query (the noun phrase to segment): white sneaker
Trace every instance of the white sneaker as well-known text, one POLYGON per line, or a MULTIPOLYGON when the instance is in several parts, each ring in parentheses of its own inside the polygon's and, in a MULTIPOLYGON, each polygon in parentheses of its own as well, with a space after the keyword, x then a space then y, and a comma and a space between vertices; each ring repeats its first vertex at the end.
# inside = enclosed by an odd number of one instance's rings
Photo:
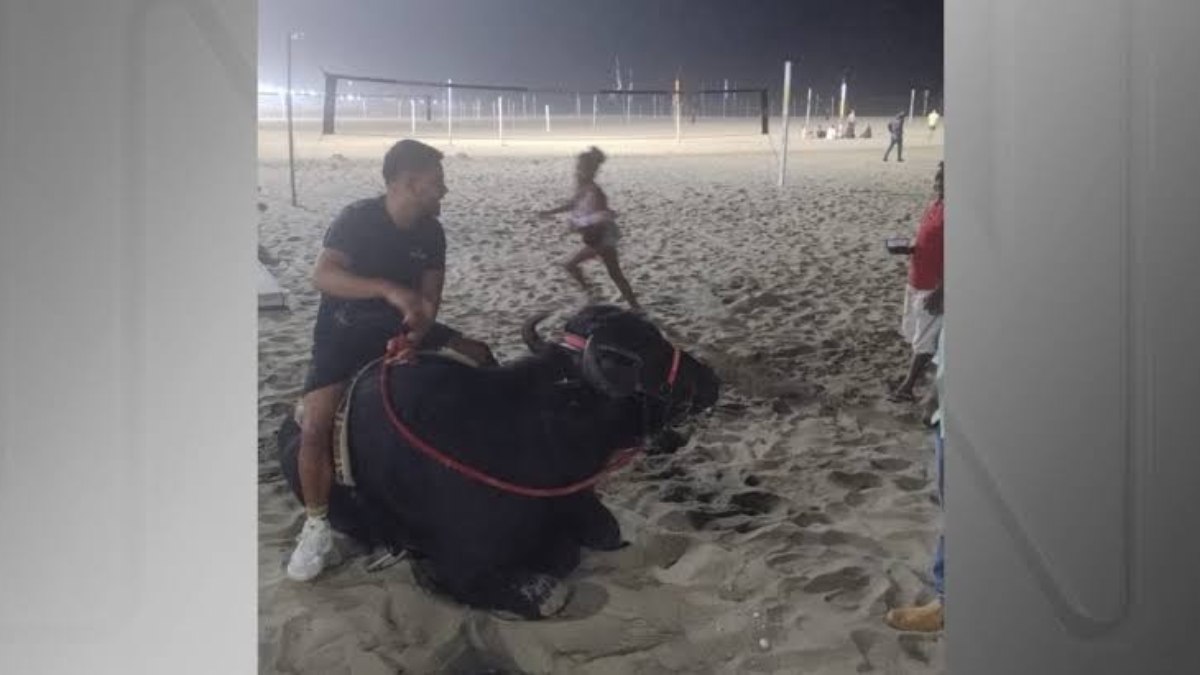
POLYGON ((327 566, 334 551, 332 533, 328 520, 324 518, 307 518, 299 537, 297 545, 290 557, 286 571, 289 578, 296 581, 308 581, 314 578, 327 566))

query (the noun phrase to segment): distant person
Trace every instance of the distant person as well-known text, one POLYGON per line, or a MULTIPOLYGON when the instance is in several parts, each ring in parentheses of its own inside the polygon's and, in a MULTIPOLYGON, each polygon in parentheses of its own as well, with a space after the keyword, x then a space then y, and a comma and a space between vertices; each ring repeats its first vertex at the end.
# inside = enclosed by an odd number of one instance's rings
POLYGON ((411 341, 421 349, 449 348, 485 366, 496 363, 487 345, 466 339, 451 328, 436 322, 444 286, 446 241, 438 217, 446 189, 440 151, 414 140, 401 140, 385 153, 382 172, 387 191, 383 195, 354 202, 341 211, 324 236, 324 247, 317 259, 312 281, 321 294, 313 334, 312 358, 302 400, 301 437, 298 459, 300 485, 307 517, 287 566, 287 575, 298 582, 313 579, 323 570, 333 549, 332 534, 327 515, 333 480, 333 431, 335 414, 349 381, 366 365, 385 354, 388 341, 406 328, 411 341))
POLYGON ((856 132, 855 128, 856 124, 856 118, 855 111, 851 110, 848 115, 845 122, 845 138, 850 139, 856 138, 856 132))
POLYGON ((578 155, 575 169, 576 188, 573 197, 561 206, 538 212, 538 217, 547 218, 570 211, 568 219, 572 229, 580 233, 583 247, 563 264, 564 268, 586 293, 591 294, 592 290, 579 265, 595 258, 602 260, 610 277, 627 303, 636 311, 642 310, 620 266, 617 245, 621 234, 615 222, 615 213, 609 209, 605 193, 596 182, 596 175, 607 157, 597 147, 593 146, 586 151, 578 155))
POLYGON ((936 109, 933 109, 929 114, 927 120, 928 127, 931 139, 937 129, 941 117, 936 109))
POLYGON ((914 353, 906 377, 888 396, 894 402, 914 401, 914 387, 926 370, 936 349, 936 340, 942 324, 941 312, 931 311, 939 303, 944 275, 943 254, 944 219, 944 165, 940 163, 934 181, 934 198, 924 213, 914 242, 909 248, 896 251, 909 255, 909 271, 905 294, 901 331, 914 353))
POLYGON ((888 130, 890 134, 890 144, 884 156, 883 161, 887 162, 893 149, 897 149, 897 162, 903 162, 903 145, 905 121, 907 114, 902 111, 888 122, 888 130))

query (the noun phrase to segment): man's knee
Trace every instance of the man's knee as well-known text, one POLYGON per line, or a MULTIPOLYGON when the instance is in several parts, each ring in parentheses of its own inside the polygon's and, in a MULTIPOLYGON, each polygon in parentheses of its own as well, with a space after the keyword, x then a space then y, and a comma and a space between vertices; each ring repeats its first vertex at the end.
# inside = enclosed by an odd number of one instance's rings
POLYGON ((344 390, 344 384, 330 385, 306 394, 303 401, 304 414, 300 424, 302 445, 327 445, 330 440, 337 408, 344 390))

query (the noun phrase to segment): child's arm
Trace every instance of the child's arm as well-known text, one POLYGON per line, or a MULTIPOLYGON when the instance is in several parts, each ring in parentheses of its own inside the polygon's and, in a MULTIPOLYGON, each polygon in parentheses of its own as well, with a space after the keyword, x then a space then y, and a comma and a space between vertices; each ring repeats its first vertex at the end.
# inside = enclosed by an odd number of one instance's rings
POLYGON ((555 215, 569 211, 574 207, 574 199, 568 201, 560 206, 547 210, 540 211, 536 214, 540 217, 551 217, 555 215))

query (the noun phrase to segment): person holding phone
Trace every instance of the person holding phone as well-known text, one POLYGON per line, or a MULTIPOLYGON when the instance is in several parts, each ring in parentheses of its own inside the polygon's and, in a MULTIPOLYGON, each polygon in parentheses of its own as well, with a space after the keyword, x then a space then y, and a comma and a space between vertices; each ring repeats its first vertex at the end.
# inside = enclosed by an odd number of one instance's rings
POLYGON ((908 282, 906 286, 901 332, 912 348, 913 356, 904 380, 887 397, 894 402, 910 402, 914 400, 914 388, 930 364, 937 346, 937 338, 941 328, 944 301, 943 282, 944 272, 943 255, 944 211, 944 162, 940 162, 934 181, 934 198, 924 213, 914 242, 909 246, 889 246, 889 251, 909 256, 908 282))

